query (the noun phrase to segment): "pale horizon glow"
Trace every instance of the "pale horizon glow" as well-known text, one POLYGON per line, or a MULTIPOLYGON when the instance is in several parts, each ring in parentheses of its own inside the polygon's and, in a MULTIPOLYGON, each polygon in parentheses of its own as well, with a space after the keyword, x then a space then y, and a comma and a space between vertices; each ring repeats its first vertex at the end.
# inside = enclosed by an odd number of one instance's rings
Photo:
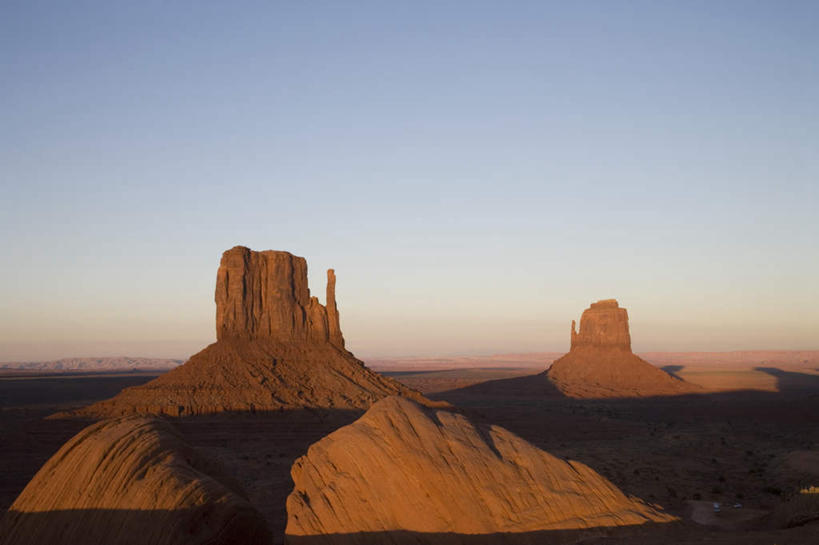
POLYGON ((289 251, 308 259, 311 291, 323 300, 326 268, 336 268, 342 329, 350 349, 360 358, 567 351, 570 325, 596 299, 615 298, 629 311, 634 351, 819 350, 819 100, 819 6, 814 2, 636 2, 412 3, 401 6, 372 3, 169 3, 148 1, 134 4, 6 2, 0 9, 0 185, 0 362, 117 355, 186 358, 215 340, 213 291, 220 254, 234 245, 289 251))

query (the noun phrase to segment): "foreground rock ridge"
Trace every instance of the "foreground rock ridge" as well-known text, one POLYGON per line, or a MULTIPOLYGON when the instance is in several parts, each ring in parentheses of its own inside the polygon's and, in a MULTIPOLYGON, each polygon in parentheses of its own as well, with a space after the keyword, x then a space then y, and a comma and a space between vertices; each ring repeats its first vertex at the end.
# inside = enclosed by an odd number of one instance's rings
POLYGON ((582 313, 579 331, 576 330, 576 321, 571 322, 571 351, 554 362, 546 373, 549 379, 566 396, 581 398, 631 397, 675 395, 701 392, 702 388, 672 376, 650 364, 632 353, 627 309, 619 307, 617 300, 609 299, 593 303, 582 313))
POLYGON ((128 544, 148 543, 169 545, 268 544, 272 538, 263 516, 248 503, 238 485, 216 464, 185 443, 168 423, 154 419, 130 417, 102 421, 86 428, 66 443, 40 470, 22 492, 0 522, 0 545, 41 543, 73 545, 83 543, 128 544))
POLYGON ((382 397, 402 394, 425 404, 434 404, 417 392, 369 369, 345 348, 335 296, 336 276, 332 269, 328 271, 326 307, 311 295, 307 284, 307 265, 305 259, 286 252, 270 250, 259 252, 238 246, 224 252, 218 269, 215 293, 217 342, 191 357, 185 364, 143 385, 126 389, 112 399, 56 416, 102 417, 138 414, 182 416, 240 411, 262 411, 307 408, 365 409, 382 397))
POLYGON ((316 442, 294 465, 291 472, 295 486, 287 501, 288 521, 286 531, 288 543, 402 543, 440 543, 444 533, 450 538, 444 542, 459 542, 457 535, 496 534, 496 542, 520 542, 522 533, 544 530, 571 530, 642 524, 648 522, 668 522, 676 519, 637 499, 628 497, 610 482, 582 463, 562 460, 534 446, 505 429, 496 426, 478 427, 458 413, 424 408, 406 399, 392 396, 375 404, 362 418, 316 442))

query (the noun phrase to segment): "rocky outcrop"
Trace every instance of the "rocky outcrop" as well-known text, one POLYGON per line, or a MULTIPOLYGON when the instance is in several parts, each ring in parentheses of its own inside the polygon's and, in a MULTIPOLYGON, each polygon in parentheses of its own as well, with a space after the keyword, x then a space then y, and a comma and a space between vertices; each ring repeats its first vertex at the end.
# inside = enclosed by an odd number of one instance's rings
POLYGON ((112 399, 56 416, 104 417, 137 414, 180 416, 239 411, 263 411, 303 408, 365 409, 384 396, 403 395, 426 404, 433 404, 417 392, 371 370, 345 349, 335 297, 336 276, 332 269, 328 271, 326 307, 311 296, 307 283, 307 266, 304 258, 280 251, 255 252, 243 247, 236 247, 224 252, 218 272, 215 293, 217 341, 192 357, 183 365, 146 384, 126 389, 112 399))
POLYGON ((199 544, 271 544, 271 537, 264 519, 245 499, 237 484, 216 464, 185 443, 167 423, 153 419, 125 418, 104 421, 88 427, 70 440, 47 462, 26 487, 0 522, 0 544, 7 545, 41 543, 74 545, 79 543, 192 545, 199 544))
POLYGON ((328 271, 327 306, 321 305, 316 297, 311 297, 308 285, 306 260, 288 252, 272 250, 257 252, 238 245, 224 253, 218 270, 215 295, 217 340, 230 339, 272 339, 280 341, 329 342, 340 348, 344 347, 335 298, 335 275, 332 269, 328 271))
POLYGON ((581 462, 562 460, 537 448, 501 427, 478 427, 463 416, 452 412, 428 410, 406 399, 393 397, 377 402, 362 418, 313 444, 306 455, 297 460, 291 471, 295 486, 287 501, 288 521, 286 531, 288 543, 420 543, 459 542, 459 536, 492 535, 492 542, 520 542, 521 533, 545 530, 567 530, 642 524, 648 522, 667 522, 675 519, 640 501, 626 496, 614 485, 581 462))
POLYGON ((627 310, 620 307, 615 299, 609 299, 592 303, 589 308, 584 311, 581 317, 579 333, 575 331, 576 322, 572 320, 571 343, 571 351, 583 347, 596 347, 626 350, 631 351, 631 340, 629 331, 627 310))
POLYGON ((298 408, 365 409, 385 396, 402 395, 426 404, 432 403, 420 394, 387 377, 371 371, 352 355, 329 344, 282 343, 271 339, 260 339, 250 342, 234 339, 225 339, 211 345, 192 357, 187 363, 143 385, 125 389, 114 398, 60 416, 105 417, 138 414, 171 416, 175 417, 230 412, 257 412, 298 408))
POLYGON ((617 300, 609 299, 593 303, 581 315, 580 330, 576 332, 576 324, 572 320, 570 352, 554 362, 546 373, 550 381, 566 396, 581 398, 626 397, 639 397, 673 395, 702 392, 702 388, 672 376, 648 363, 632 353, 627 310, 618 306, 617 300))

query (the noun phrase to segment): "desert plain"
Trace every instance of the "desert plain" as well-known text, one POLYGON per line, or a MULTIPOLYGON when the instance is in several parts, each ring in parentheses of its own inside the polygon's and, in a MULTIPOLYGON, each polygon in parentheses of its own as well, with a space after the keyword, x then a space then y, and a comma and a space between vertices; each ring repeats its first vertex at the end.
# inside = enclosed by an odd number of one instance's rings
MULTIPOLYGON (((557 395, 538 376, 556 355, 547 353, 454 358, 394 359, 368 362, 371 367, 419 391, 432 399, 449 401, 475 421, 500 425, 546 451, 563 458, 583 461, 627 493, 657 504, 682 520, 673 524, 603 530, 587 543, 816 543, 818 504, 807 505, 797 492, 819 484, 819 352, 751 351, 731 353, 643 353, 646 360, 704 388, 703 394, 632 399, 574 399, 557 395), (713 502, 722 504, 719 513, 714 511, 713 502)), ((210 453, 229 468, 247 492, 252 503, 265 515, 279 542, 286 522, 285 499, 292 489, 291 466, 316 440, 360 417, 363 411, 319 409, 248 415, 208 415, 173 420, 174 424, 191 444, 210 453)), ((68 440, 92 421, 88 420, 53 420, 47 416, 111 397, 124 388, 145 383, 159 375, 159 371, 109 373, 5 374, 0 378, 0 461, 0 506, 5 511, 39 469, 68 440)))

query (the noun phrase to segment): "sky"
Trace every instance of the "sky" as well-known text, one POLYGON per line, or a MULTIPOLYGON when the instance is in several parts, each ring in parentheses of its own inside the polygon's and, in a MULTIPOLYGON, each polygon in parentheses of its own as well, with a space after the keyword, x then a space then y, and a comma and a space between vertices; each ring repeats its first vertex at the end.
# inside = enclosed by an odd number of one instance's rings
POLYGON ((0 362, 109 355, 185 358, 215 340, 214 282, 221 252, 236 245, 289 251, 307 258, 312 292, 323 300, 326 268, 336 268, 341 324, 349 347, 360 357, 455 355, 568 350, 570 325, 592 301, 616 297, 629 311, 634 350, 819 349, 819 2, 775 1, 386 2, 49 2, 4 0, 0 10, 0 362))

